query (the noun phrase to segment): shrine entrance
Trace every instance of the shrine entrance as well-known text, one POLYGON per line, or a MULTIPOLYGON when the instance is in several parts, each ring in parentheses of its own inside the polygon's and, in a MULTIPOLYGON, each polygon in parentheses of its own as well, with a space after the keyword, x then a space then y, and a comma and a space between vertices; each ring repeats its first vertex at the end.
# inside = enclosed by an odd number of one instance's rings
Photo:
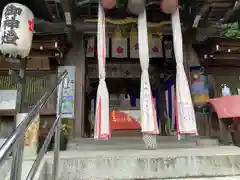
MULTIPOLYGON (((127 51, 126 55, 119 55, 113 52, 113 48, 108 48, 114 44, 112 38, 109 38, 109 42, 107 52, 108 57, 106 60, 106 82, 109 94, 109 110, 110 114, 109 119, 113 137, 142 137, 140 122, 141 122, 140 111, 140 93, 141 71, 140 63, 138 58, 131 58, 131 49, 127 51)), ((158 121, 159 128, 162 136, 175 135, 175 110, 174 108, 175 104, 174 99, 175 101, 175 68, 176 70, 175 60, 172 55, 172 49, 171 36, 167 36, 162 40, 158 37, 155 38, 157 42, 157 38, 162 43, 154 44, 152 58, 150 58, 149 72, 151 88, 158 121), (165 42, 166 46, 161 46, 165 42), (161 52, 156 53, 157 49, 161 52)), ((93 137, 94 131, 96 104, 96 95, 99 82, 98 75, 97 55, 93 48, 96 41, 95 37, 88 37, 86 41, 87 52, 86 57, 87 68, 86 79, 86 83, 85 122, 85 137, 93 137)), ((131 45, 130 39, 127 39, 127 47, 131 45)))

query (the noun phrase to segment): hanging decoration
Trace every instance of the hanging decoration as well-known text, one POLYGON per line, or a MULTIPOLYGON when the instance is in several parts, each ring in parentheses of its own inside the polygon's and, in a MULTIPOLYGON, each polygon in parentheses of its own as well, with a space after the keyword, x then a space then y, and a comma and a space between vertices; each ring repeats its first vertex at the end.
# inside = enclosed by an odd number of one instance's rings
POLYGON ((139 48, 138 39, 138 35, 136 27, 133 25, 130 32, 130 58, 139 58, 139 48))
POLYGON ((97 46, 98 52, 97 50, 98 62, 99 82, 98 88, 97 91, 97 99, 95 117, 95 127, 94 138, 99 139, 109 139, 111 136, 109 121, 109 95, 107 87, 105 80, 106 74, 106 70, 105 66, 106 62, 105 63, 106 51, 106 47, 105 20, 105 14, 103 9, 100 3, 99 2, 98 17, 98 25, 97 42, 97 46))
POLYGON ((164 41, 164 45, 165 57, 166 59, 170 59, 173 58, 173 45, 172 41, 164 41))
POLYGON ((147 22, 146 15, 146 11, 145 11, 138 16, 138 33, 139 51, 140 63, 142 71, 141 78, 140 100, 140 110, 141 124, 143 135, 143 139, 145 143, 148 148, 155 148, 156 146, 156 134, 159 134, 158 124, 157 121, 156 112, 152 95, 152 93, 149 80, 149 71, 148 73, 149 65, 149 56, 148 39, 147 22))
POLYGON ((18 3, 10 3, 5 6, 3 10, 1 22, 0 38, 1 40, 0 46, 0 50, 2 54, 6 56, 6 60, 13 63, 19 63, 21 58, 25 58, 29 55, 31 48, 32 44, 32 40, 34 29, 34 18, 33 14, 31 10, 25 6, 18 3))
POLYGON ((113 9, 116 5, 116 0, 100 0, 100 3, 104 9, 113 9))
POLYGON ((178 0, 162 0, 160 4, 160 7, 163 12, 167 14, 170 14, 175 12, 179 5, 178 2, 178 0))
POLYGON ((128 57, 127 48, 127 38, 122 36, 121 30, 119 26, 117 26, 116 30, 113 37, 112 38, 112 57, 115 58, 126 58, 128 57))
POLYGON ((149 44, 149 57, 152 58, 160 58, 158 57, 162 58, 163 57, 162 48, 162 42, 161 38, 157 37, 152 37, 152 39, 149 44))
POLYGON ((129 12, 135 15, 138 15, 144 11, 146 5, 146 1, 144 0, 128 0, 128 8, 129 12))
POLYGON ((94 36, 89 38, 87 40, 86 57, 94 57, 95 53, 95 37, 94 36))
POLYGON ((196 124, 196 121, 195 114, 192 101, 188 82, 183 63, 183 48, 182 35, 180 19, 179 10, 178 8, 171 16, 172 21, 173 41, 174 50, 176 61, 176 88, 177 110, 177 115, 178 131, 178 135, 183 134, 185 133, 198 135, 196 124))

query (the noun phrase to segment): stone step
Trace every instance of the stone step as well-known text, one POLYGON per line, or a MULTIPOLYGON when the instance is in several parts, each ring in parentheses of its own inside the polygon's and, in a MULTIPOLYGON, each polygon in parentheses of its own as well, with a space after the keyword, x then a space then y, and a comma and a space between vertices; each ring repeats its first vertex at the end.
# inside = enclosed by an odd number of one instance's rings
MULTIPOLYGON (((198 178, 188 178, 174 179, 177 180, 239 180, 240 178, 240 176, 226 176, 224 177, 212 177, 198 178)), ((168 180, 173 180, 171 179, 165 179, 168 180)), ((155 179, 158 180, 160 179, 155 179)))
MULTIPOLYGON (((102 141, 96 140, 89 138, 85 138, 87 139, 71 139, 68 144, 68 150, 80 150, 78 151, 87 150, 96 150, 94 149, 102 150, 106 150, 135 149, 144 149, 145 147, 143 140, 140 138, 114 138, 110 140, 106 141, 102 141)), ((212 139, 201 137, 186 137, 188 138, 182 140, 178 140, 176 136, 165 136, 160 137, 157 137, 158 148, 163 149, 170 148, 192 148, 202 146, 200 147, 211 146, 218 146, 220 142, 216 139, 212 139)))
MULTIPOLYGON (((169 149, 147 150, 111 150, 107 151, 103 150, 88 151, 90 150, 74 151, 67 151, 59 153, 61 157, 60 162, 60 175, 59 180, 87 180, 91 179, 102 180, 112 180, 151 179, 191 178, 210 177, 235 176, 240 176, 240 149, 234 146, 224 147, 216 147, 187 148, 169 149)), ((52 151, 46 155, 45 159, 47 165, 46 169, 49 179, 52 171, 52 151)))

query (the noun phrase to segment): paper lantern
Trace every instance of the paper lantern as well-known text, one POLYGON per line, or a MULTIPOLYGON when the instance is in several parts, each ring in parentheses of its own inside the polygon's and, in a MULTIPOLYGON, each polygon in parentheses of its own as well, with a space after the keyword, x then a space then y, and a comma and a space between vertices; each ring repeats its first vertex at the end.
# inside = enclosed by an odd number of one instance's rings
POLYGON ((100 2, 103 8, 106 9, 111 9, 115 7, 116 5, 116 0, 100 0, 100 2))
POLYGON ((146 3, 145 0, 128 0, 128 10, 133 14, 137 15, 143 12, 145 8, 146 3))
POLYGON ((179 3, 178 5, 178 0, 162 0, 160 4, 161 9, 164 13, 169 14, 173 13, 174 12, 175 12, 178 7, 179 3))
POLYGON ((0 51, 7 57, 9 57, 13 59, 19 59, 24 58, 28 56, 30 52, 32 44, 32 40, 34 28, 34 18, 33 14, 31 10, 25 6, 18 3, 10 3, 5 6, 3 10, 1 22, 1 29, 0 34, 1 38, 0 51))

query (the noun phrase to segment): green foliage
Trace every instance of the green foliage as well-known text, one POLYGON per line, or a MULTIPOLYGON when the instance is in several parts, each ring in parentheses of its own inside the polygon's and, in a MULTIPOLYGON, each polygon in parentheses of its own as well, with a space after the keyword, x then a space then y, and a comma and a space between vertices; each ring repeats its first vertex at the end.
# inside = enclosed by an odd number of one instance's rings
POLYGON ((238 22, 234 23, 228 24, 223 24, 221 28, 224 30, 221 32, 221 36, 223 36, 231 38, 240 38, 240 30, 239 26, 240 27, 238 22))

